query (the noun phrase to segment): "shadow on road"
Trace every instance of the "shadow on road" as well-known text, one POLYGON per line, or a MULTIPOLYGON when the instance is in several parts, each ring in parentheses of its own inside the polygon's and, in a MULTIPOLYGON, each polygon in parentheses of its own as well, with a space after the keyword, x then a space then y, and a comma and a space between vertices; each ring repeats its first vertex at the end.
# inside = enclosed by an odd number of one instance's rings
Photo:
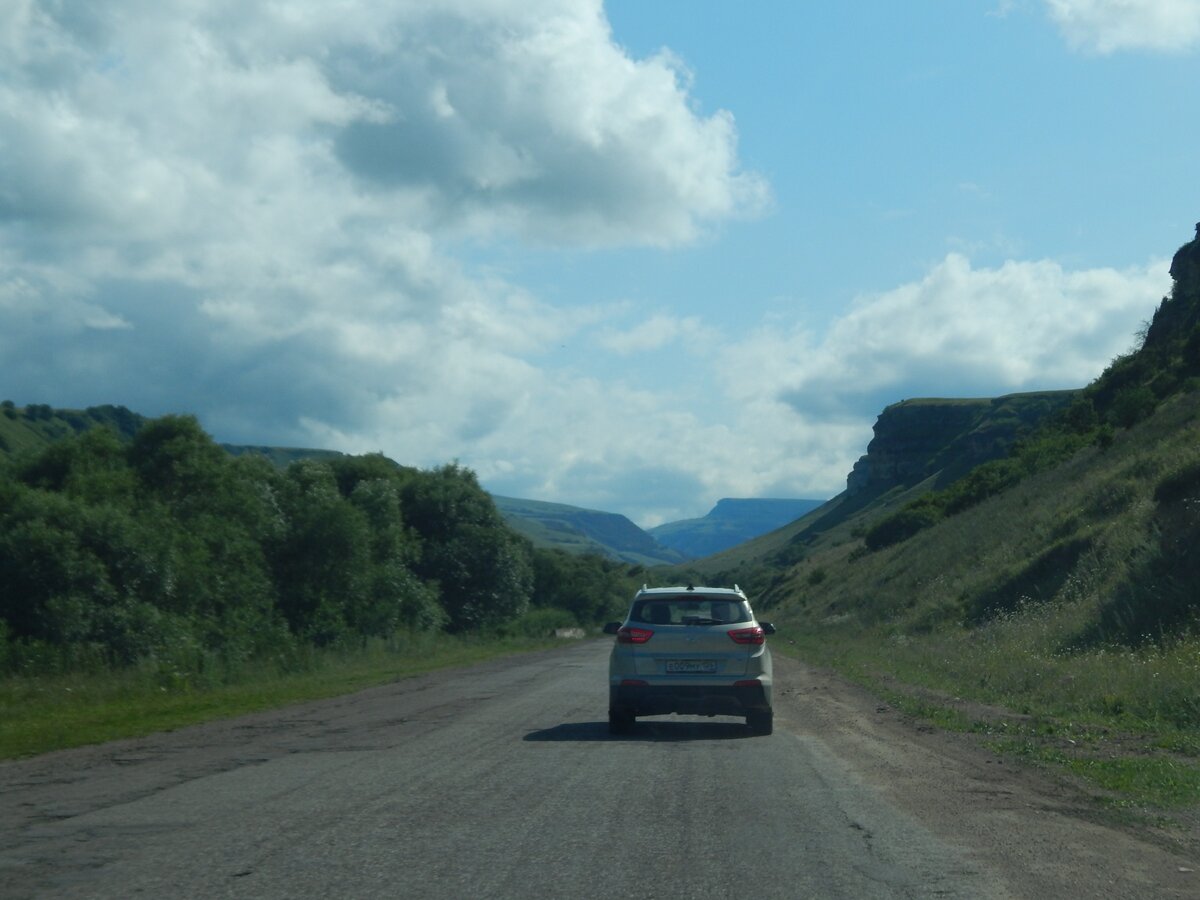
POLYGON ((755 736, 744 724, 725 721, 690 721, 645 719, 637 721, 629 733, 621 735, 610 735, 607 722, 588 722, 566 723, 528 733, 523 740, 533 742, 655 741, 666 742, 743 739, 755 736))

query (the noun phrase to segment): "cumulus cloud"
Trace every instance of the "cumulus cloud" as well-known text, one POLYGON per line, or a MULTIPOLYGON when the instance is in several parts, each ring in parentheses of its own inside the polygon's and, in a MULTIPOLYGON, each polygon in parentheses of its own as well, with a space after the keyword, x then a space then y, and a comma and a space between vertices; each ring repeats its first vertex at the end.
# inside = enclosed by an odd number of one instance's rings
POLYGON ((626 330, 606 326, 597 336, 597 342, 606 349, 621 355, 656 351, 678 342, 689 348, 701 351, 713 347, 720 339, 719 333, 704 324, 700 318, 695 316, 681 317, 664 314, 657 314, 626 330))
POLYGON ((636 60, 614 43, 600 0, 354 0, 276 4, 140 0, 98 5, 19 0, 0 9, 0 337, 8 390, 17 401, 74 404, 119 402, 143 412, 192 411, 221 439, 381 450, 406 463, 428 465, 456 457, 482 470, 553 485, 558 459, 598 460, 599 429, 613 435, 626 409, 644 410, 650 399, 540 368, 531 360, 596 317, 549 306, 516 284, 471 271, 458 251, 466 241, 519 240, 553 246, 678 245, 726 219, 755 213, 766 199, 765 181, 738 166, 734 119, 724 111, 702 114, 690 95, 690 73, 668 52, 636 60), (608 410, 564 441, 562 425, 590 398, 608 410))
MULTIPOLYGON (((881 294, 863 297, 819 339, 801 330, 764 329, 747 341, 742 358, 763 360, 768 381, 777 386, 779 397, 802 414, 836 420, 872 415, 889 403, 920 396, 991 396, 1009 392, 1080 387, 1094 379, 1113 357, 1128 350, 1142 321, 1171 286, 1165 260, 1136 269, 1068 271, 1055 261, 1009 262, 995 269, 975 269, 966 257, 951 253, 922 279, 881 294)), ((738 390, 749 395, 760 376, 743 368, 738 390)))
POLYGON ((628 307, 570 308, 473 267, 470 248, 504 242, 543 247, 672 246, 691 241, 732 217, 756 214, 768 198, 764 180, 739 166, 732 115, 701 112, 690 92, 690 73, 670 52, 635 60, 614 42, 599 0, 353 0, 250 4, 221 0, 130 0, 106 4, 21 0, 0 5, 0 356, 10 399, 64 406, 119 402, 147 415, 193 411, 220 440, 384 452, 405 464, 432 465, 458 458, 497 491, 626 511, 645 524, 700 514, 715 496, 832 494, 866 442, 879 408, 904 396, 945 391, 946 381, 984 393, 1086 382, 1118 350, 1107 334, 1131 335, 1148 299, 1164 292, 1165 271, 1071 273, 1047 263, 1013 263, 998 270, 974 271, 964 257, 949 257, 921 282, 863 300, 824 337, 782 320, 746 338, 722 335, 699 316, 660 311, 635 322, 628 307), (661 350, 686 352, 686 379, 651 387, 624 373, 661 350), (587 348, 587 366, 547 362, 564 343, 587 348))
POLYGON ((1046 0, 1050 15, 1073 46, 1104 54, 1120 50, 1139 49, 1159 51, 1182 51, 1200 44, 1200 0, 1046 0))
MULTIPOLYGON (((686 498, 725 496, 832 496, 844 487, 846 475, 870 439, 873 422, 885 406, 910 397, 986 397, 1015 392, 1082 387, 1095 378, 1114 357, 1131 349, 1141 324, 1171 287, 1165 259, 1128 269, 1070 270, 1053 261, 1010 261, 996 268, 975 268, 965 255, 951 253, 917 281, 858 299, 850 310, 819 333, 805 327, 802 314, 778 314, 748 335, 716 342, 701 390, 706 398, 700 409, 682 397, 683 383, 649 392, 617 382, 573 381, 534 395, 550 410, 574 410, 561 419, 530 406, 512 409, 511 426, 529 436, 529 444, 507 443, 511 434, 497 430, 490 440, 486 475, 521 496, 574 497, 579 504, 609 509, 624 494, 624 505, 648 525, 705 512, 680 502, 686 498), (541 444, 556 444, 562 451, 539 468, 527 454, 541 444), (615 472, 638 482, 634 491, 615 472)), ((624 331, 600 323, 595 333, 623 358, 668 347, 689 331, 681 319, 657 314, 624 331)), ((698 333, 707 331, 702 321, 688 320, 698 333)))

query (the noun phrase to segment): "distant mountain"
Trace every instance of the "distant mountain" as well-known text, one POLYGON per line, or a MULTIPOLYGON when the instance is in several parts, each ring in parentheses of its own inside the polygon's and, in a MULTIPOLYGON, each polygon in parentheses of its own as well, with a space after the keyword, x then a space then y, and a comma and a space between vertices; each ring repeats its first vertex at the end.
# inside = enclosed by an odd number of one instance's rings
POLYGON ((805 515, 823 504, 825 500, 803 499, 726 499, 719 500, 716 506, 704 517, 666 523, 647 530, 649 534, 661 544, 693 559, 719 552, 779 528, 805 515))
POLYGON ((580 508, 567 505, 493 495, 493 500, 510 527, 529 538, 536 546, 556 548, 575 553, 591 553, 626 562, 648 565, 674 564, 686 560, 678 551, 665 547, 623 515, 580 508))

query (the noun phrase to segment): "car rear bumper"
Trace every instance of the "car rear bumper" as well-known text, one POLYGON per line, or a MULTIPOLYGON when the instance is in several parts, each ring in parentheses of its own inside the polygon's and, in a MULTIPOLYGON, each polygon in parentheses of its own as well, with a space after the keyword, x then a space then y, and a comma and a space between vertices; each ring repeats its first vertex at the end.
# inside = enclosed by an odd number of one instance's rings
POLYGON ((696 715, 718 715, 743 716, 753 710, 767 710, 771 709, 770 684, 756 681, 751 684, 736 685, 704 684, 628 684, 610 685, 610 712, 621 712, 636 716, 644 716, 677 713, 696 715))

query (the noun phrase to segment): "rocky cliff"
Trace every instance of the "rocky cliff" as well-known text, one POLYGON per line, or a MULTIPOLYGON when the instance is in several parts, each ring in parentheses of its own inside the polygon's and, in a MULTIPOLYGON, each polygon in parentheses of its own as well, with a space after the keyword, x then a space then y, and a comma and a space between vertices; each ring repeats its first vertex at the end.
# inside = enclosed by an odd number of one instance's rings
POLYGON ((989 399, 909 399, 884 408, 874 427, 874 437, 867 447, 867 453, 856 462, 847 480, 847 496, 853 497, 866 492, 877 495, 895 486, 912 486, 934 475, 940 483, 948 483, 983 462, 1005 456, 1015 441, 1032 430, 1042 419, 1063 409, 1078 395, 1080 391, 1064 391, 1015 394, 989 399))
POLYGON ((1195 335, 1200 327, 1200 223, 1196 224, 1196 238, 1182 246, 1173 257, 1170 272, 1174 282, 1171 295, 1164 299, 1156 312, 1146 336, 1146 347, 1153 349, 1174 341, 1187 341, 1195 335))

